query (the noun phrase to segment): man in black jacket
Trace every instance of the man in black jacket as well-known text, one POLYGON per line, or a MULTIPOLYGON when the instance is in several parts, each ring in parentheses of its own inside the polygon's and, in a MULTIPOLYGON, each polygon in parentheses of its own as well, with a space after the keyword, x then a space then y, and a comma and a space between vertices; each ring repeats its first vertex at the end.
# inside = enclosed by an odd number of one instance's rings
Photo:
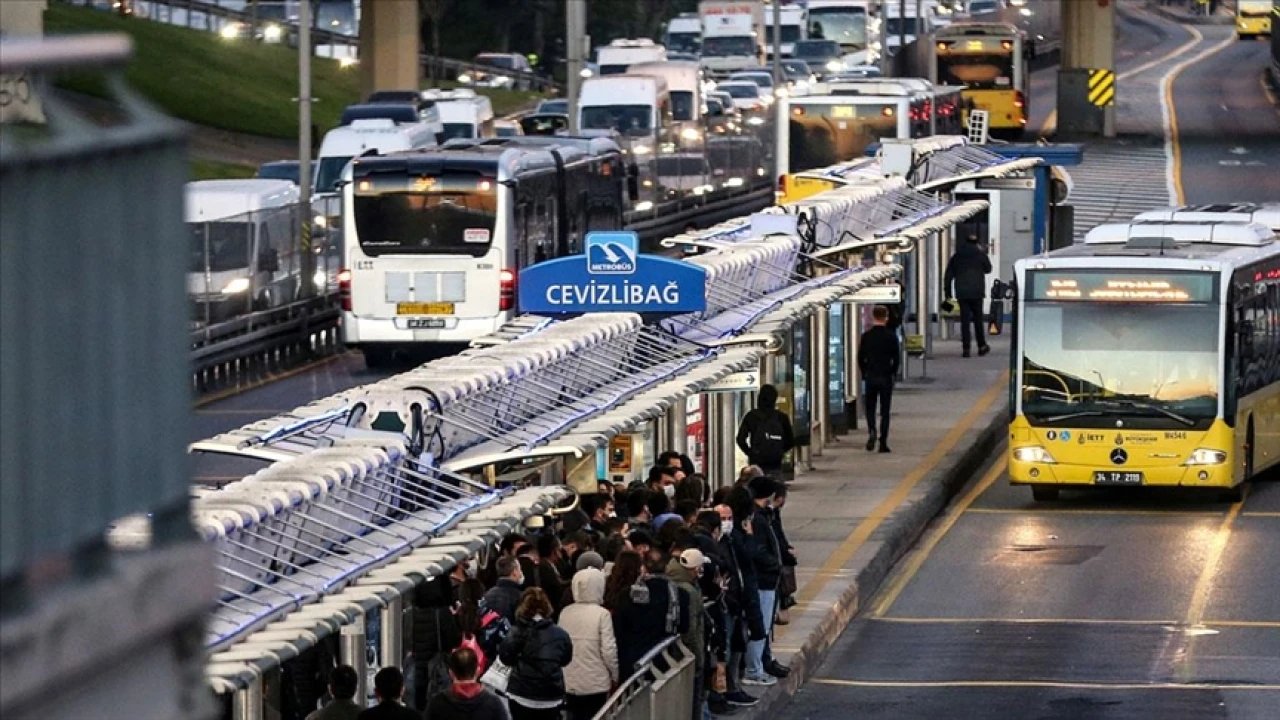
POLYGON ((418 712, 405 706, 402 702, 404 691, 404 677, 397 667, 385 667, 377 673, 374 680, 375 694, 379 701, 378 705, 363 711, 357 716, 357 720, 421 720, 423 716, 418 712))
POLYGON ((750 464, 759 466, 765 473, 780 476, 784 456, 794 445, 791 419, 775 408, 779 393, 774 385, 763 385, 759 391, 756 408, 747 413, 740 425, 736 438, 737 445, 748 456, 750 464))
POLYGON ((980 244, 976 233, 970 233, 959 247, 946 266, 944 284, 947 298, 954 298, 959 303, 963 357, 970 357, 971 329, 977 342, 979 355, 985 355, 991 350, 985 340, 983 326, 983 305, 985 297, 985 276, 992 271, 991 261, 980 244))
POLYGON ((741 690, 741 668, 750 640, 764 640, 765 631, 759 605, 759 590, 752 558, 756 549, 751 520, 755 507, 750 491, 743 487, 734 487, 727 496, 725 503, 716 508, 721 517, 721 542, 729 567, 729 582, 725 598, 727 614, 727 688, 726 699, 730 705, 751 706, 757 703, 757 699, 741 690))
POLYGON ((777 593, 783 569, 782 550, 766 510, 775 496, 775 478, 768 475, 751 480, 750 489, 756 509, 751 518, 751 533, 756 541, 753 559, 759 590, 760 611, 765 637, 749 642, 743 684, 759 686, 770 686, 776 683, 775 677, 785 677, 787 670, 773 663, 767 665, 764 660, 766 646, 776 613, 777 593))
POLYGON ((425 716, 433 720, 510 720, 510 713, 506 702, 477 681, 479 661, 474 651, 466 647, 459 647, 452 652, 447 661, 452 684, 449 689, 432 697, 425 716))
POLYGON ((485 606, 500 614, 509 622, 514 622, 516 610, 520 600, 524 579, 522 566, 515 557, 503 557, 498 560, 497 565, 498 580, 494 586, 487 591, 484 597, 485 606))
POLYGON ((865 383, 864 399, 869 436, 866 446, 867 451, 873 451, 878 439, 880 452, 886 453, 890 452, 887 442, 890 420, 892 393, 900 362, 900 349, 896 333, 888 328, 889 310, 886 306, 876 305, 872 311, 873 327, 862 334, 859 344, 857 360, 860 372, 865 383), (876 421, 877 409, 879 407, 880 423, 878 434, 876 421))

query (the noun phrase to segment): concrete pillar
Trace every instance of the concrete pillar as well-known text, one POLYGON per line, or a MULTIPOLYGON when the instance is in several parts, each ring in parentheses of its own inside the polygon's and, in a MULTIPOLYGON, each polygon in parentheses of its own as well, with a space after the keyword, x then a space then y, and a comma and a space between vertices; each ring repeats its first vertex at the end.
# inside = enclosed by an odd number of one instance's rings
POLYGON ((689 450, 687 440, 687 409, 684 400, 679 400, 668 410, 667 417, 669 427, 668 431, 670 436, 669 447, 672 451, 687 454, 689 450))
POLYGON ((340 631, 340 643, 339 648, 340 662, 355 669, 358 680, 357 691, 354 701, 359 706, 364 707, 368 691, 367 682, 367 664, 365 626, 365 616, 362 612, 348 625, 343 626, 340 631))
POLYGON ((359 54, 362 98, 375 90, 420 90, 420 26, 417 2, 364 2, 361 13, 359 54))
POLYGON ((1087 97, 1087 84, 1079 81, 1080 70, 1114 70, 1114 0, 1074 0, 1061 3, 1062 30, 1063 34, 1061 62, 1058 87, 1058 128, 1076 135, 1086 131, 1087 122, 1076 127, 1072 119, 1086 113, 1102 112, 1102 134, 1106 137, 1115 137, 1115 103, 1100 111, 1096 110, 1087 97))
MULTIPOLYGON (((45 120, 39 99, 35 94, 35 80, 25 72, 14 75, 0 76, 0 86, 5 89, 4 103, 0 103, 0 124, 19 123, 25 122, 43 124, 45 120)), ((0 35, 8 37, 24 37, 37 38, 43 36, 43 14, 47 5, 47 0, 6 0, 0 3, 0 35)))

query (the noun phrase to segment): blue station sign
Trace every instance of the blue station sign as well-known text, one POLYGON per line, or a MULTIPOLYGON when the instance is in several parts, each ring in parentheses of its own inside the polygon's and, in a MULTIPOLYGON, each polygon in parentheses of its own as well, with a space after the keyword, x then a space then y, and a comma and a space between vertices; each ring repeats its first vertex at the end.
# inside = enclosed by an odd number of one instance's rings
POLYGON ((553 259, 521 270, 518 283, 520 312, 544 315, 579 314, 598 312, 629 312, 655 314, 680 314, 705 310, 705 270, 699 266, 663 257, 640 254, 638 237, 633 231, 589 232, 585 239, 585 254, 553 259))

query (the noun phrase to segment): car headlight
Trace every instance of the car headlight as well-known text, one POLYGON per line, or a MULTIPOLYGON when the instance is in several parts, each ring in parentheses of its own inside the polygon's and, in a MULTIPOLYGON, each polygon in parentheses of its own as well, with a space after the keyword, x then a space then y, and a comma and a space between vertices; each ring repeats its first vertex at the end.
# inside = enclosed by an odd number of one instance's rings
POLYGON ((230 281, 221 291, 223 295, 236 295, 247 291, 250 287, 250 282, 249 278, 243 277, 238 277, 230 281))
POLYGON ((470 74, 466 73, 461 73, 463 74, 458 75, 457 80, 459 83, 468 84, 472 82, 472 78, 470 74))
POLYGON ((765 121, 762 117, 755 116, 748 119, 747 122, 748 125, 756 126, 763 125, 765 121))
POLYGON ((829 60, 825 65, 826 70, 830 72, 838 72, 843 69, 844 66, 842 62, 838 60, 829 60))
POLYGON ((313 225, 318 228, 326 228, 328 223, 327 216, 320 214, 316 214, 313 219, 313 225))
POLYGON ((1043 446, 1028 446, 1026 447, 1015 448, 1012 452, 1014 459, 1021 462, 1027 462, 1051 464, 1057 463, 1043 446))
POLYGON ((1199 448, 1194 450, 1183 465, 1190 466, 1217 465, 1225 463, 1228 457, 1227 453, 1223 451, 1205 448, 1199 448))
POLYGON ((686 128, 681 131, 681 137, 686 140, 694 141, 699 139, 701 135, 697 129, 693 128, 686 128))
POLYGON ((651 153, 652 151, 650 147, 641 145, 634 147, 633 152, 637 155, 646 155, 651 153))
POLYGON ((280 25, 273 24, 269 24, 263 28, 263 37, 265 41, 273 43, 281 41, 283 34, 283 30, 280 25))
POLYGON ((327 284, 327 273, 322 270, 320 271, 316 271, 313 277, 313 282, 316 288, 324 288, 327 284))

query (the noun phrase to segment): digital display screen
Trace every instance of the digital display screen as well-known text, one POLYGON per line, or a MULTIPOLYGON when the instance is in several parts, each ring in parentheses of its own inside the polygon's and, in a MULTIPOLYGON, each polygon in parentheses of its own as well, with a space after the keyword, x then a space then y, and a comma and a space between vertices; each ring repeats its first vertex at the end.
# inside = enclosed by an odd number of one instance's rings
POLYGON ((1092 271, 1055 270, 1029 272, 1027 300, 1034 301, 1077 302, 1189 303, 1216 303, 1218 296, 1218 277, 1214 274, 1192 272, 1092 271))

